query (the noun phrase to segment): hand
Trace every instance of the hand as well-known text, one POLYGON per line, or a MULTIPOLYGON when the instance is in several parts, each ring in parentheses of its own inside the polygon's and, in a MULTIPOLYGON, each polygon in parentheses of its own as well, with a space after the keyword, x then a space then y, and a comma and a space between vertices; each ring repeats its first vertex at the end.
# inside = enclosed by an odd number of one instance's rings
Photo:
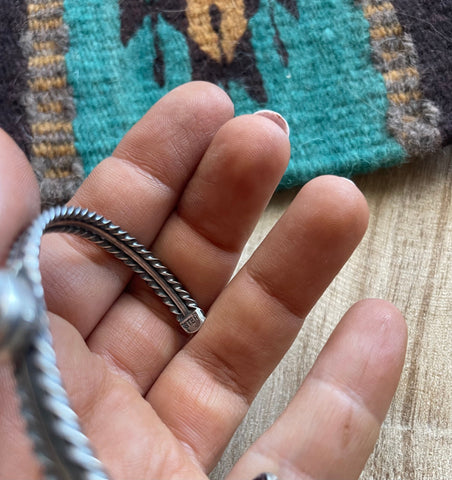
MULTIPOLYGON (((204 82, 181 86, 162 99, 132 128, 112 154, 91 173, 70 203, 97 211, 125 229, 155 253, 172 270, 208 314, 207 322, 192 339, 182 333, 173 317, 141 279, 134 278, 128 268, 101 249, 77 237, 59 234, 46 235, 42 245, 41 266, 58 361, 69 396, 85 431, 113 479, 206 480, 267 376, 272 372, 297 335, 306 315, 358 244, 366 228, 369 213, 363 196, 351 182, 337 177, 320 177, 307 184, 257 251, 232 281, 228 283, 246 241, 284 172, 289 156, 289 139, 280 125, 259 114, 233 118, 233 105, 220 89, 204 82)), ((267 470, 282 479, 357 479, 373 447, 399 378, 405 352, 406 326, 401 314, 389 303, 370 299, 352 307, 335 330, 291 404, 272 427, 243 456, 226 479, 249 480, 267 470)), ((3 263, 15 237, 38 212, 38 188, 26 159, 5 132, 0 132, 0 258, 3 263)), ((40 468, 34 456, 20 415, 10 367, 0 367, 0 479, 40 478, 40 468)))

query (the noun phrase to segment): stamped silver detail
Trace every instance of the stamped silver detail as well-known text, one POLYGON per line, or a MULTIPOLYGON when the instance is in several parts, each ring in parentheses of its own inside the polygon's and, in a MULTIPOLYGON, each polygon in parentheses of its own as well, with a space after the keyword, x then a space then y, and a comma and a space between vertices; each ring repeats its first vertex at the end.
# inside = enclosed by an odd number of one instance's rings
POLYGON ((200 308, 196 308, 183 317, 179 321, 181 326, 185 332, 191 334, 197 332, 201 327, 205 320, 205 317, 203 312, 200 308))

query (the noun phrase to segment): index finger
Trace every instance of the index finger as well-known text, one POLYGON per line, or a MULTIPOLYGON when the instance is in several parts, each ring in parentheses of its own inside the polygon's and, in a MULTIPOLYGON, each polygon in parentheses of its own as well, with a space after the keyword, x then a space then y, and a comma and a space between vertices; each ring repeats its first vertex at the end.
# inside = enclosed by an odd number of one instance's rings
MULTIPOLYGON (((86 180, 70 203, 94 210, 126 230, 145 246, 149 246, 174 208, 180 196, 202 157, 216 131, 233 116, 233 106, 226 94, 216 86, 202 82, 195 82, 175 89, 154 105, 124 138, 112 156, 101 163, 86 180)), ((77 327, 84 338, 88 336, 127 284, 132 274, 130 269, 101 249, 77 237, 53 234, 44 239, 41 260, 41 267, 48 308, 77 327)))

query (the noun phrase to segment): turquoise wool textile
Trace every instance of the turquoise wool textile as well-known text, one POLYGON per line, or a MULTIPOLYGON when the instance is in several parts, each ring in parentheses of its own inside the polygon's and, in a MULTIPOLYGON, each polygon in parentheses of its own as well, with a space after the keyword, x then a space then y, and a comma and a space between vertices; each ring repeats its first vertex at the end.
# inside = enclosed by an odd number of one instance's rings
POLYGON ((160 98, 174 87, 194 79, 212 80, 226 90, 235 104, 237 114, 250 113, 262 108, 276 110, 285 116, 291 128, 292 154, 290 164, 280 186, 285 188, 300 185, 317 175, 329 173, 348 176, 399 163, 407 156, 406 150, 388 131, 386 121, 388 106, 387 91, 383 77, 375 68, 372 58, 369 24, 360 5, 350 0, 261 0, 252 2, 195 0, 150 3, 138 0, 64 0, 64 18, 69 34, 69 48, 65 56, 68 81, 72 88, 76 114, 73 124, 76 148, 83 161, 85 173, 89 173, 102 159, 109 155, 126 131, 160 98))

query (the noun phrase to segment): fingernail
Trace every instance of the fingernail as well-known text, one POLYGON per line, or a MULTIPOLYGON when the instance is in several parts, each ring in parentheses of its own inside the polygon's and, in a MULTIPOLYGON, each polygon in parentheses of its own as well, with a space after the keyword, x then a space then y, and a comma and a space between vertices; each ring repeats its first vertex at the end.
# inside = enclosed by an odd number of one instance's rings
POLYGON ((356 185, 351 179, 344 177, 343 176, 344 180, 350 181, 349 182, 351 183, 356 186, 356 185))
POLYGON ((256 112, 255 111, 255 115, 259 115, 269 119, 271 120, 279 126, 285 133, 289 138, 290 132, 290 128, 287 122, 284 117, 280 114, 274 111, 270 110, 260 110, 256 112))

